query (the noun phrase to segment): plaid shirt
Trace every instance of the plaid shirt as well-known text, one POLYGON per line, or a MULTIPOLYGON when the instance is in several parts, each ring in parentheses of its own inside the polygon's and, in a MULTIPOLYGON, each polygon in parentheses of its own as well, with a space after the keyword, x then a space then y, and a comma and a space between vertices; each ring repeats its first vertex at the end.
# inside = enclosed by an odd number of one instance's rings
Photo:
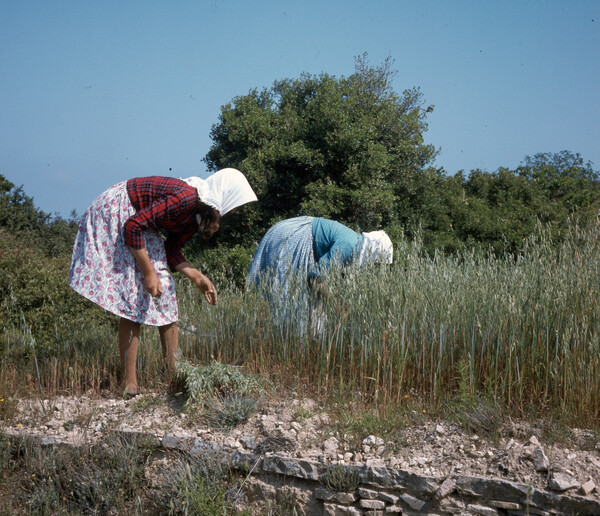
POLYGON ((174 270, 176 265, 186 261, 181 251, 182 247, 196 232, 199 228, 196 218, 199 200, 197 190, 181 180, 168 177, 153 176, 130 179, 127 183, 127 191, 136 213, 125 222, 124 229, 124 238, 127 245, 135 249, 145 248, 143 231, 150 228, 159 228, 167 231, 165 247, 169 267, 174 270))

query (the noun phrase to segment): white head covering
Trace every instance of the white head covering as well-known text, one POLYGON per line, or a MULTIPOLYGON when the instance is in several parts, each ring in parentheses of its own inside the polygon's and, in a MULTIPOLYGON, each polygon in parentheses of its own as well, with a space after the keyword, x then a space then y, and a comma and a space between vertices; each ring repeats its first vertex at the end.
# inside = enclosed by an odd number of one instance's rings
POLYGON ((359 252, 358 259, 359 266, 362 266, 366 263, 382 263, 391 264, 393 260, 393 245, 388 235, 382 230, 365 233, 362 233, 363 237, 363 243, 359 252))
POLYGON ((231 210, 249 202, 257 201, 257 198, 246 178, 239 170, 232 168, 226 168, 218 171, 207 178, 203 179, 195 176, 183 179, 187 184, 197 189, 199 197, 201 201, 219 211, 222 216, 231 210))

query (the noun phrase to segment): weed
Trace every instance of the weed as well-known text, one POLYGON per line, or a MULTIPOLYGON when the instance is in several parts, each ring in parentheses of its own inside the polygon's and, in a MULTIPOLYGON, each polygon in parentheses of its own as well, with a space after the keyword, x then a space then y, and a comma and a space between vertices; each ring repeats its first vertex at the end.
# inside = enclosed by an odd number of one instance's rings
POLYGON ((293 420, 299 423, 300 423, 308 419, 314 415, 310 410, 303 407, 299 407, 294 411, 293 416, 293 420))
POLYGON ((341 492, 353 492, 357 489, 360 482, 359 476, 357 470, 351 467, 339 464, 334 464, 327 469, 322 479, 324 484, 330 491, 341 492))
POLYGON ((201 401, 209 397, 218 396, 226 396, 233 393, 240 395, 259 394, 263 392, 265 382, 256 376, 242 373, 239 367, 216 362, 206 365, 195 366, 186 362, 179 362, 178 367, 178 375, 182 380, 186 387, 189 398, 193 401, 201 401))
POLYGON ((266 507, 267 512, 266 516, 298 516, 300 508, 295 491, 291 488, 285 486, 276 490, 274 503, 269 504, 267 508, 266 507))
POLYGON ((17 409, 18 403, 16 399, 0 397, 0 419, 5 421, 14 420, 17 413, 17 409))
POLYGON ((24 479, 15 495, 30 512, 36 514, 57 514, 71 511, 86 514, 105 514, 112 510, 124 511, 143 489, 145 463, 151 449, 142 439, 127 441, 117 437, 112 438, 87 448, 58 447, 46 448, 22 440, 19 445, 19 460, 24 479))
POLYGON ((232 394, 216 399, 210 403, 206 410, 208 419, 218 430, 229 430, 240 424, 245 423, 249 418, 257 409, 259 405, 258 401, 249 397, 236 394, 232 394))
POLYGON ((444 411, 447 418, 456 422, 469 431, 477 433, 484 433, 492 437, 498 436, 502 419, 502 412, 496 403, 495 403, 488 397, 476 392, 470 382, 468 361, 461 360, 457 364, 457 377, 458 385, 456 395, 449 401, 445 404, 444 411))
POLYGON ((369 435, 375 435, 396 446, 403 445, 402 429, 408 426, 412 420, 408 412, 398 408, 391 408, 376 410, 350 403, 347 407, 337 407, 336 411, 332 413, 333 420, 332 425, 337 436, 341 436, 341 440, 346 440, 354 449, 359 449, 363 439, 369 435))
POLYGON ((154 407, 160 406, 164 401, 160 396, 150 395, 145 395, 141 394, 143 395, 139 395, 132 401, 131 406, 134 412, 144 412, 154 407))
POLYGON ((157 504, 160 510, 165 514, 176 515, 219 516, 226 514, 227 504, 225 486, 230 477, 228 468, 213 455, 207 454, 192 458, 180 458, 172 463, 165 473, 160 495, 157 504))

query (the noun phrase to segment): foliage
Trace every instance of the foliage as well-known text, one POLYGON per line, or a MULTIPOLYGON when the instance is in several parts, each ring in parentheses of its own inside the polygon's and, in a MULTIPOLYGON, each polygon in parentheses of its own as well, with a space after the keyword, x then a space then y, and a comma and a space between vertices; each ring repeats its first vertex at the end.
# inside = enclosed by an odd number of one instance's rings
POLYGON ((235 509, 227 491, 232 481, 231 473, 222 457, 211 453, 185 458, 179 454, 165 457, 168 465, 161 470, 160 489, 155 489, 156 480, 149 477, 147 465, 152 459, 154 446, 148 437, 123 437, 113 434, 96 443, 77 447, 67 446, 43 447, 31 440, 11 438, 0 432, 0 465, 3 471, 0 486, 0 514, 13 514, 63 515, 72 514, 158 514, 219 516, 223 514, 250 514, 235 509))
POLYGON ((230 477, 229 471, 222 461, 215 455, 207 453, 186 460, 182 458, 173 462, 165 473, 165 477, 157 505, 163 514, 178 515, 218 516, 225 514, 235 514, 235 512, 227 512, 226 492, 224 486, 230 477))
POLYGON ((195 238, 192 243, 186 249, 186 255, 202 272, 208 276, 219 291, 222 287, 233 286, 240 289, 245 285, 245 279, 252 257, 253 249, 244 247, 240 245, 224 245, 220 242, 212 243, 203 242, 202 248, 195 238))
POLYGON ((391 59, 387 59, 381 67, 370 67, 365 54, 356 59, 355 74, 337 79, 324 73, 319 76, 302 75, 298 80, 277 80, 270 89, 254 90, 222 107, 219 122, 212 127, 211 136, 214 143, 205 158, 210 170, 232 165, 245 171, 261 202, 244 208, 237 231, 230 238, 247 243, 257 239, 277 219, 303 214, 333 218, 355 227, 370 229, 389 224, 397 218, 397 199, 405 196, 411 178, 435 156, 433 146, 423 144, 423 133, 426 129, 425 115, 434 108, 422 108, 421 92, 415 88, 398 95, 392 89, 393 72, 391 59))
POLYGON ((207 412, 209 421, 217 430, 230 430, 241 424, 245 423, 249 419, 251 415, 255 413, 259 406, 259 402, 255 399, 251 397, 233 393, 225 396, 220 396, 212 400, 208 403, 207 412))
MULTIPOLYGON (((0 269, 5 272, 0 275, 0 319, 5 329, 22 327, 24 323, 31 328, 41 349, 50 349, 62 335, 57 333, 57 327, 61 326, 64 331, 72 334, 86 324, 111 324, 104 312, 72 290, 67 283, 70 257, 62 253, 57 256, 48 257, 39 249, 31 245, 30 241, 5 233, 0 233, 0 269)), ((0 356, 4 353, 0 347, 0 356)))
POLYGON ((245 374, 236 366, 214 362, 210 364, 195 366, 187 362, 178 362, 177 367, 178 376, 186 388, 191 401, 200 401, 217 396, 224 397, 234 394, 241 395, 263 393, 264 383, 258 376, 245 374))
POLYGON ((534 187, 542 193, 543 197, 555 206, 560 205, 568 216, 577 211, 589 212, 591 210, 595 215, 598 207, 598 197, 600 188, 598 172, 593 170, 591 162, 584 162, 581 156, 567 151, 562 151, 554 154, 548 153, 538 153, 532 157, 526 156, 522 164, 517 171, 520 176, 529 180, 534 187))
POLYGON ((11 233, 21 233, 36 230, 48 220, 48 215, 36 208, 32 198, 26 195, 21 187, 17 187, 11 182, 7 180, 4 176, 0 175, 0 228, 4 228, 11 233))
POLYGON ((58 216, 52 217, 35 207, 33 199, 25 194, 22 187, 17 187, 0 174, 0 238, 15 237, 24 242, 29 247, 35 247, 45 256, 54 257, 71 251, 77 228, 76 213, 72 212, 70 220, 65 220, 58 216))
POLYGON ((64 514, 68 513, 93 514, 108 514, 117 511, 124 514, 138 500, 145 482, 145 463, 151 452, 151 448, 146 438, 126 440, 117 437, 113 437, 90 447, 43 447, 25 440, 17 442, 3 441, 12 458, 12 473, 22 480, 4 503, 19 500, 21 508, 26 508, 28 514, 64 514))
POLYGON ((423 171, 416 177, 409 203, 403 206, 399 220, 406 237, 413 238, 419 234, 427 251, 434 254, 435 249, 454 252, 467 248, 491 249, 498 253, 515 253, 533 232, 539 222, 548 225, 559 242, 564 237, 570 224, 576 221, 583 225, 593 222, 600 207, 600 175, 593 171, 589 163, 584 165, 578 154, 563 151, 557 154, 538 154, 534 159, 526 157, 523 165, 516 170, 511 170, 501 167, 495 172, 472 170, 467 176, 461 171, 451 176, 432 168, 423 171), (564 195, 559 195, 557 186, 549 187, 550 182, 564 185, 564 195))
POLYGON ((335 464, 329 467, 328 467, 323 477, 323 483, 330 491, 339 492, 354 492, 358 488, 359 482, 359 476, 356 468, 351 467, 340 464, 335 464))
POLYGON ((458 382, 456 395, 450 401, 445 404, 445 414, 448 419, 456 421, 466 430, 477 433, 484 433, 497 437, 502 421, 502 410, 492 399, 483 392, 479 392, 475 389, 471 382, 468 360, 461 360, 456 365, 458 382))

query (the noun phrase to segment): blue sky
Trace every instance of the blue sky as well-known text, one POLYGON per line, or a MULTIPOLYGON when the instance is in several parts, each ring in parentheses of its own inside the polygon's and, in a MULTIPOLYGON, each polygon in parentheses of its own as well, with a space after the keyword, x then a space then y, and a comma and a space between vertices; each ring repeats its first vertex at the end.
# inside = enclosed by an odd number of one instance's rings
POLYGON ((441 151, 434 164, 451 173, 478 168, 492 172, 501 166, 515 168, 527 155, 565 150, 576 152, 600 170, 600 0, 475 0, 471 1, 397 0, 255 0, 160 1, 144 0, 0 0, 0 173, 33 197, 37 208, 67 217, 74 208, 80 215, 97 195, 113 184, 131 177, 156 174, 180 176, 207 175, 203 159, 210 147, 210 128, 218 119, 221 106, 255 88, 269 88, 275 80, 325 72, 336 77, 352 75, 355 57, 367 51, 371 65, 381 65, 388 56, 394 60, 396 92, 419 86, 425 103, 435 105, 425 139, 441 151))

